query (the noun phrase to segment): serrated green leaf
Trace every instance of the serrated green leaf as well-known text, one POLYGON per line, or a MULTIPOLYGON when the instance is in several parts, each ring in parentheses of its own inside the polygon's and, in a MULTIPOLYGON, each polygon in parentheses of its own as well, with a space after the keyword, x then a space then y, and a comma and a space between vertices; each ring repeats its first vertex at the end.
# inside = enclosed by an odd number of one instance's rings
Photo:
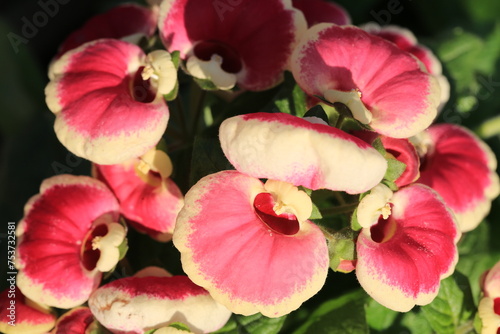
POLYGON ((454 334, 457 328, 463 326, 468 322, 472 323, 473 318, 476 310, 472 296, 470 285, 468 278, 456 270, 453 275, 441 281, 439 293, 432 303, 425 306, 421 307, 422 313, 431 326, 436 332, 444 334, 454 334))
POLYGON ((269 106, 272 112, 282 112, 301 117, 305 114, 306 109, 305 94, 296 83, 291 73, 286 73, 285 76, 284 82, 280 85, 280 89, 273 100, 273 104, 269 106))
POLYGON ((292 334, 304 334, 308 333, 315 334, 335 334, 356 333, 358 334, 369 333, 369 329, 366 320, 365 311, 364 306, 368 297, 362 289, 346 294, 340 297, 326 302, 322 304, 311 314, 306 322, 292 334))
POLYGON ((286 316, 275 318, 270 318, 266 317, 259 313, 250 316, 232 315, 230 319, 223 328, 213 333, 216 334, 238 334, 242 333, 263 334, 277 334, 281 329, 286 319, 286 316))

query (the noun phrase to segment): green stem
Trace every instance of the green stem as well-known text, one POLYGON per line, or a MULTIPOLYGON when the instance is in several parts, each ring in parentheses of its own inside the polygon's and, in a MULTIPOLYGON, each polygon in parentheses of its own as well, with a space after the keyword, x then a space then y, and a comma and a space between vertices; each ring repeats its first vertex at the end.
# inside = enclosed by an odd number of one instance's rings
POLYGON ((339 114, 339 115, 336 122, 335 127, 336 128, 340 129, 342 125, 345 118, 345 116, 341 114, 339 114))

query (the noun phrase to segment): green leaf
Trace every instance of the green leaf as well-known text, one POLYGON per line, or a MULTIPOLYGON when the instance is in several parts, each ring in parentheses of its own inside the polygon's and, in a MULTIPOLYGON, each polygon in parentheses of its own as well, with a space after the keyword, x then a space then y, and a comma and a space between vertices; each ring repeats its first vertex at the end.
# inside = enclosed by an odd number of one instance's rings
POLYGON ((164 99, 167 101, 172 101, 176 99, 179 91, 179 84, 177 80, 175 87, 172 90, 172 91, 167 94, 164 95, 164 99))
POLYGON ((454 334, 459 327, 465 326, 469 323, 472 324, 473 319, 476 309, 472 296, 470 285, 468 278, 456 270, 453 275, 441 281, 439 293, 432 303, 425 306, 421 307, 422 313, 433 329, 440 334, 454 334))
POLYGON ((249 316, 234 315, 234 313, 228 322, 223 328, 213 333, 222 334, 238 334, 242 333, 261 334, 277 334, 281 329, 285 321, 286 316, 275 318, 270 318, 266 317, 259 313, 249 316))
POLYGON ((204 176, 224 170, 230 170, 234 169, 225 156, 220 145, 219 139, 203 135, 195 137, 193 147, 191 165, 190 183, 193 185, 204 176))
POLYGON ((381 155, 385 157, 387 153, 383 144, 380 137, 377 137, 372 143, 372 145, 381 155))
POLYGON ((387 329, 392 326, 396 319, 400 313, 387 308, 378 303, 374 299, 370 299, 365 308, 367 321, 370 328, 374 329, 378 331, 382 331, 387 329))
POLYGON ((296 83, 291 73, 286 72, 285 75, 284 82, 280 85, 280 89, 274 98, 272 104, 268 105, 268 110, 264 110, 262 111, 275 112, 282 112, 301 117, 305 116, 306 110, 306 101, 305 94, 302 90, 296 83))
POLYGON ((210 80, 206 79, 201 79, 193 77, 194 80, 202 90, 211 91, 215 91, 220 89, 210 80))
POLYGON ((365 310, 364 306, 368 297, 363 290, 359 289, 351 292, 340 297, 326 302, 322 304, 311 314, 306 322, 292 334, 304 334, 308 333, 317 334, 336 334, 355 333, 360 334, 365 333, 369 333, 369 329, 366 321, 365 310))
POLYGON ((391 158, 387 159, 387 165, 388 165, 384 178, 385 179, 391 182, 395 182, 403 173, 406 169, 406 164, 396 159, 391 158))
POLYGON ((316 105, 307 111, 304 115, 304 117, 316 117, 322 119, 327 125, 328 123, 328 117, 325 111, 321 105, 316 105))
POLYGON ((436 332, 434 331, 429 323, 423 315, 421 309, 417 308, 403 315, 401 321, 400 320, 401 327, 408 329, 410 331, 398 331, 401 333, 430 334, 435 334, 436 332))

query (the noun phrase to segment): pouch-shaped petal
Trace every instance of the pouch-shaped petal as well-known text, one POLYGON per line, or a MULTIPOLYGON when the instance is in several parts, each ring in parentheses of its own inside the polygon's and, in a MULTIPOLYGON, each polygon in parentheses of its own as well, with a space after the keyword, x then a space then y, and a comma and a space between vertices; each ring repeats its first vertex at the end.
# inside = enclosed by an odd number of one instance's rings
POLYGON ((185 205, 179 214, 173 238, 174 245, 180 251, 183 269, 194 282, 208 290, 214 299, 226 306, 232 312, 249 315, 259 312, 269 317, 278 317, 297 309, 301 304, 319 291, 324 284, 329 266, 329 258, 325 237, 318 227, 308 220, 298 222, 299 217, 311 215, 302 204, 306 201, 293 186, 275 187, 273 192, 279 193, 284 190, 288 195, 273 202, 274 194, 268 192, 260 180, 235 171, 223 171, 203 178, 188 191, 185 198, 185 205), (289 201, 297 203, 289 208, 289 201))
POLYGON ((93 242, 105 237, 109 224, 119 220, 119 207, 117 201, 111 192, 101 181, 85 176, 59 175, 43 181, 39 194, 31 198, 26 205, 24 217, 19 224, 16 232, 19 238, 16 260, 16 265, 19 270, 16 283, 25 296, 39 303, 60 308, 71 308, 79 305, 87 300, 91 292, 97 288, 101 279, 101 272, 95 267, 102 258, 99 246, 92 250, 93 242))
POLYGON ((113 333, 141 334, 148 330, 161 328, 177 322, 187 325, 194 334, 214 332, 224 326, 232 313, 216 302, 206 290, 196 285, 185 276, 173 276, 171 277, 129 277, 116 280, 101 287, 92 294, 89 300, 89 306, 92 313, 99 322, 113 333))
POLYGON ((310 28, 293 53, 291 63, 293 75, 300 86, 308 94, 323 97, 332 103, 339 102, 348 106, 356 119, 369 126, 377 132, 390 137, 406 138, 416 134, 428 127, 436 116, 440 98, 440 89, 437 80, 422 68, 420 62, 407 52, 400 49, 394 44, 377 36, 372 35, 355 26, 339 26, 324 23, 310 28))
POLYGON ((416 37, 410 30, 394 25, 380 26, 373 22, 361 26, 361 28, 374 35, 381 37, 394 43, 401 49, 410 53, 416 57, 422 62, 429 73, 435 76, 439 83, 441 93, 439 109, 441 109, 448 100, 450 95, 450 85, 446 77, 442 73, 442 66, 439 60, 430 49, 418 43, 416 37))
MULTIPOLYGON (((159 141, 166 128, 169 116, 168 109, 162 95, 158 94, 151 80, 143 80, 141 75, 147 64, 146 56, 138 46, 122 41, 110 39, 103 39, 90 42, 68 52, 52 64, 49 70, 50 82, 45 89, 47 106, 56 116, 54 128, 59 141, 74 154, 100 164, 116 164, 144 154, 159 141)), ((175 69, 171 75, 176 79, 175 69)))
POLYGON ((454 217, 436 192, 426 186, 418 184, 414 184, 397 191, 389 201, 392 212, 386 220, 382 216, 374 225, 361 229, 356 246, 357 256, 356 275, 361 285, 377 302, 390 309, 401 312, 407 312, 416 305, 425 305, 431 302, 438 293, 441 280, 451 275, 458 260, 458 254, 456 244, 461 234, 455 221, 454 217))
POLYGON ((462 232, 466 232, 475 228, 485 217, 490 211, 491 201, 499 195, 500 189, 499 179, 496 172, 497 162, 495 155, 488 146, 475 135, 465 128, 457 125, 449 124, 439 124, 433 126, 417 137, 415 142, 418 148, 423 149, 421 160, 420 177, 417 182, 428 185, 440 194, 448 206, 456 215, 462 232))
MULTIPOLYGON (((51 309, 35 303, 24 296, 19 289, 14 286, 15 282, 15 275, 10 282, 12 285, 0 294, 0 331, 5 334, 44 334, 54 327, 56 320, 56 314, 51 309)), ((7 278, 9 283, 9 276, 7 278)))
POLYGON ((264 178, 283 181, 315 190, 322 188, 345 191, 352 194, 368 191, 382 180, 387 167, 386 160, 372 147, 361 140, 342 131, 324 124, 314 124, 304 119, 283 113, 256 113, 228 118, 221 124, 219 135, 224 154, 237 170, 257 178, 264 178))
POLYGON ((173 180, 169 178, 170 174, 166 175, 161 175, 158 170, 150 169, 145 161, 140 158, 136 158, 121 164, 113 165, 93 165, 93 174, 100 180, 108 185, 120 202, 120 209, 122 213, 130 222, 133 227, 159 241, 170 241, 177 215, 183 204, 183 195, 173 180))
POLYGON ((88 333, 88 329, 92 328, 93 324, 95 320, 93 316, 88 307, 77 307, 67 312, 60 317, 57 321, 56 325, 51 334, 84 334, 88 333))
POLYGON ((258 91, 268 89, 282 81, 283 72, 288 65, 289 58, 300 35, 306 28, 306 22, 301 12, 292 7, 291 1, 285 0, 261 0, 223 1, 169 0, 163 2, 160 8, 159 29, 161 38, 167 50, 171 52, 176 50, 180 51, 181 57, 188 61, 188 71, 190 66, 189 58, 195 58, 200 61, 210 61, 217 65, 222 72, 236 75, 237 84, 244 89, 258 91))

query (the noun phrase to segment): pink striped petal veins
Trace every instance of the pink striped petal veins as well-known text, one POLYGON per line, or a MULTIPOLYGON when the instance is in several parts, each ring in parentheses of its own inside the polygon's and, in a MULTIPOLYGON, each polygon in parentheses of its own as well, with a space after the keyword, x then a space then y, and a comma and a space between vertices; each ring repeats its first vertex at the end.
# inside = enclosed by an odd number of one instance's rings
POLYGON ((437 191, 457 217, 461 230, 465 232, 472 230, 484 219, 489 212, 492 200, 497 197, 500 191, 498 176, 496 172, 497 161, 495 155, 488 146, 470 131, 460 126, 451 124, 440 124, 432 126, 422 134, 415 138, 417 147, 421 146, 422 153, 419 183, 425 184, 437 191))
MULTIPOLYGON (((367 109, 370 117, 367 123, 376 131, 386 136, 398 138, 407 138, 427 128, 436 117, 440 94, 439 85, 435 78, 422 69, 418 60, 392 43, 352 26, 338 26, 331 24, 319 24, 310 28, 293 53, 291 62, 293 75, 300 86, 308 95, 317 95, 323 97, 332 91, 345 93, 356 92, 360 96, 362 107, 367 109)), ((346 103, 346 101, 329 101, 346 103)))
POLYGON ((356 267, 356 275, 361 285, 377 302, 390 309, 401 312, 409 311, 416 305, 425 305, 431 302, 438 293, 441 280, 451 275, 458 260, 458 254, 456 244, 461 234, 457 226, 453 215, 444 204, 437 193, 423 185, 415 184, 403 188, 395 193, 390 200, 392 214, 386 219, 380 218, 373 226, 362 229, 356 245, 358 261, 356 267))
POLYGON ((87 300, 91 292, 96 289, 101 279, 101 273, 94 268, 100 257, 99 250, 92 251, 88 244, 91 236, 105 235, 106 224, 118 221, 119 215, 118 203, 109 189, 100 181, 84 176, 60 175, 45 180, 41 186, 40 194, 33 197, 26 206, 24 216, 17 228, 19 239, 16 261, 19 272, 17 279, 18 286, 25 295, 36 302, 61 308, 70 308, 79 305, 87 300))
POLYGON ((325 282, 329 261, 326 240, 318 227, 308 220, 298 221, 295 215, 279 214, 274 212, 281 206, 279 198, 274 208, 262 206, 268 200, 257 197, 268 192, 260 180, 235 171, 223 171, 203 178, 185 195, 185 205, 179 215, 173 237, 174 244, 181 253, 183 269, 194 282, 208 290, 214 299, 226 306, 232 312, 249 315, 259 312, 269 317, 278 317, 297 309, 301 304, 319 291, 325 282))
POLYGON ((238 171, 259 178, 265 178, 283 181, 315 190, 324 188, 334 190, 341 190, 353 194, 367 191, 380 182, 384 175, 387 167, 386 160, 372 147, 361 140, 342 131, 324 124, 313 124, 305 119, 282 113, 257 113, 237 116, 225 120, 220 127, 219 136, 224 153, 228 159, 238 171))
MULTIPOLYGON (((153 79, 143 80, 141 76, 143 69, 148 65, 146 56, 138 46, 118 40, 102 39, 85 44, 68 52, 52 64, 49 71, 50 82, 45 89, 47 106, 56 116, 54 128, 59 141, 76 155, 101 164, 115 164, 142 155, 157 143, 165 131, 169 116, 169 111, 162 95, 157 93, 153 79)), ((176 80, 175 73, 172 73, 172 80, 176 80)))
POLYGON ((238 85, 244 89, 258 91, 268 89, 277 84, 283 79, 283 71, 287 68, 289 58, 298 39, 307 26, 302 13, 291 6, 291 2, 283 0, 245 0, 229 2, 219 0, 203 2, 191 0, 163 1, 160 8, 159 29, 161 38, 167 50, 171 52, 175 50, 180 51, 182 59, 187 59, 191 57, 206 61, 211 59, 214 54, 222 57, 222 71, 236 75, 238 85))

